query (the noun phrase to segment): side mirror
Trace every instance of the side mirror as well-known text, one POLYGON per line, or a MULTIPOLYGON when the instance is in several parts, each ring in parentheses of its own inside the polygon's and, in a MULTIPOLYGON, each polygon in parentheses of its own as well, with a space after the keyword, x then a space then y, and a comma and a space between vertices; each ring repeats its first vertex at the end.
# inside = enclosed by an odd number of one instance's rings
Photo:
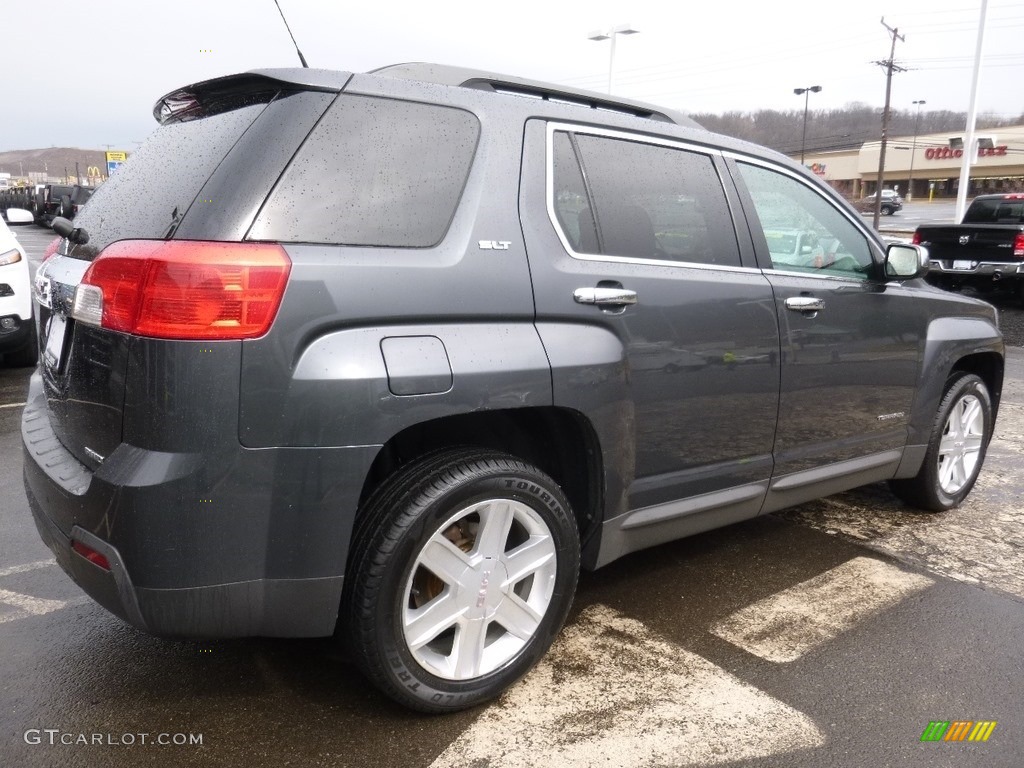
POLYGON ((925 275, 929 269, 929 255, 926 248, 916 245, 893 243, 888 246, 886 251, 885 270, 886 277, 901 280, 913 279, 925 275))
POLYGON ((30 224, 34 222, 34 216, 30 211, 18 208, 8 208, 6 212, 6 219, 8 224, 17 225, 30 224))

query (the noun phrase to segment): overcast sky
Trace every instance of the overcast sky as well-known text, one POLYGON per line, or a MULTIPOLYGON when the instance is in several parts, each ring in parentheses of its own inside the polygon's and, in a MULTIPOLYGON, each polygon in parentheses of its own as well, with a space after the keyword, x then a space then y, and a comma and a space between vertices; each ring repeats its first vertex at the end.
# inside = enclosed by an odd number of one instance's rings
MULTIPOLYGON (((892 106, 910 110, 912 100, 926 99, 928 108, 967 111, 981 0, 776 0, 772 2, 695 2, 691 0, 520 0, 513 2, 280 0, 302 51, 311 67, 358 71, 405 61, 432 61, 495 71, 603 91, 607 84, 609 43, 587 40, 589 32, 627 23, 641 33, 617 38, 615 93, 691 112, 803 108, 793 88, 821 84, 823 91, 810 97, 811 109, 838 108, 855 101, 881 106, 884 101, 885 72, 871 62, 888 58, 890 39, 881 19, 907 37, 896 45, 896 61, 910 71, 894 76, 892 106)), ((187 83, 254 68, 297 66, 297 57, 272 0, 4 0, 0 7, 4 46, 4 116, 0 124, 0 150, 69 146, 130 150, 156 127, 150 111, 158 96, 187 83)), ((1024 112, 1024 1, 989 0, 979 109, 1010 117, 1024 112)))

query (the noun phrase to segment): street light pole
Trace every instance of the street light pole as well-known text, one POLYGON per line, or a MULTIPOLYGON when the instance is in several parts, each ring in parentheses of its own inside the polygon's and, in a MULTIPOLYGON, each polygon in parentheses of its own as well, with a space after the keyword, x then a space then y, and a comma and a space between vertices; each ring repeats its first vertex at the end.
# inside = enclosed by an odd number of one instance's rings
POLYGON ((629 35, 636 34, 640 31, 634 29, 628 24, 621 24, 605 32, 597 31, 591 32, 588 36, 589 40, 597 41, 610 40, 609 70, 607 92, 610 96, 613 87, 616 38, 617 35, 629 35))
POLYGON ((817 93, 822 90, 822 86, 818 85, 814 85, 806 88, 794 88, 795 95, 805 95, 805 106, 803 120, 803 128, 801 146, 801 153, 800 160, 802 166, 804 164, 805 154, 806 132, 808 116, 809 96, 811 92, 817 93))
POLYGON ((917 106, 917 113, 915 117, 914 133, 911 151, 911 155, 908 184, 907 197, 907 202, 912 202, 913 196, 913 179, 914 157, 916 149, 916 140, 918 133, 921 110, 921 106, 927 103, 925 100, 915 100, 911 103, 917 106))

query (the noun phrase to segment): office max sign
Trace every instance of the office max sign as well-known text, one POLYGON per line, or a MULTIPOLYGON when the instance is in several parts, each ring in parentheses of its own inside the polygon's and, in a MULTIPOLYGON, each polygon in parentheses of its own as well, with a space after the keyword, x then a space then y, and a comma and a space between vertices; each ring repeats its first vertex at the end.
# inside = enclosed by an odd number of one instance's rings
MULTIPOLYGON (((964 152, 962 147, 953 148, 953 147, 930 147, 925 150, 925 160, 934 160, 957 159, 962 158, 964 152)), ((983 147, 979 147, 978 152, 978 157, 1002 156, 1006 156, 1009 145, 1000 145, 1002 146, 983 147)))

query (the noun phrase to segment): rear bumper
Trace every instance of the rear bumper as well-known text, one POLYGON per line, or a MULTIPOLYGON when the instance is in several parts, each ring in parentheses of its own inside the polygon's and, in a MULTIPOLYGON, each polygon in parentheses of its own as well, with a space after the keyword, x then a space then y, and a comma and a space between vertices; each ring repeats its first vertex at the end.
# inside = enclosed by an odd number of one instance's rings
POLYGON ((26 495, 39 533, 64 571, 94 600, 129 623, 152 634, 170 637, 327 636, 335 629, 353 521, 365 474, 377 452, 376 446, 325 449, 251 450, 238 447, 232 457, 202 457, 146 451, 121 444, 95 473, 77 461, 53 436, 38 374, 33 376, 22 425, 26 495), (75 540, 106 556, 110 571, 95 565, 72 549, 75 540))
POLYGON ((962 281, 978 280, 993 281, 1004 279, 1019 279, 1024 278, 1024 263, 1018 262, 993 262, 967 259, 957 260, 943 260, 931 259, 929 273, 934 276, 940 275, 946 278, 962 281), (968 268, 955 269, 954 264, 963 264, 968 261, 972 265, 968 268))

